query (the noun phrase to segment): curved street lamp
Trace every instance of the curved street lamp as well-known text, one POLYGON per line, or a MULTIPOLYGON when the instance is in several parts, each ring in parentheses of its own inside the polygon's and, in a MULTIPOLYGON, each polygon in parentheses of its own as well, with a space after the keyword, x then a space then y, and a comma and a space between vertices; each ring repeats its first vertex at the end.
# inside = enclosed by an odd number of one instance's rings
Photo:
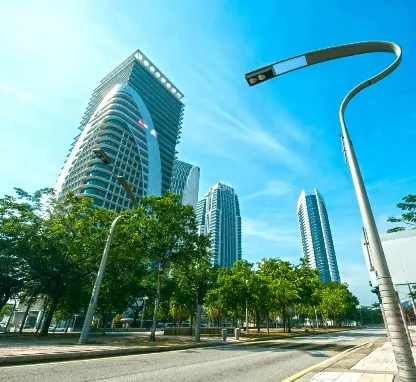
MULTIPOLYGON (((124 216, 120 215, 113 220, 105 246, 96 280, 94 286, 81 333, 79 340, 79 344, 86 344, 88 341, 89 333, 91 329, 91 325, 98 301, 99 294, 111 244, 117 222, 124 216)), ((130 200, 134 208, 138 208, 140 204, 133 192, 129 184, 123 176, 116 175, 110 166, 110 170, 124 189, 130 200)), ((103 163, 107 165, 112 165, 111 159, 107 155, 102 148, 97 148, 92 151, 101 161, 103 163)))
POLYGON ((117 222, 124 216, 120 215, 113 220, 111 225, 109 235, 107 240, 105 246, 96 280, 93 289, 91 297, 87 311, 84 321, 79 341, 80 344, 86 344, 88 341, 89 334, 91 327, 91 323, 97 306, 100 289, 102 282, 107 261, 111 245, 112 239, 115 229, 117 222))
POLYGON ((379 81, 395 70, 401 62, 402 54, 400 46, 392 42, 378 41, 370 41, 332 47, 303 54, 266 66, 246 74, 245 78, 250 86, 254 86, 273 78, 305 67, 335 59, 367 53, 380 52, 394 53, 396 57, 393 63, 384 70, 369 79, 362 82, 351 90, 341 103, 339 114, 342 131, 341 137, 345 158, 350 169, 364 226, 368 236, 369 245, 371 249, 372 259, 375 266, 380 292, 386 319, 386 326, 392 345, 400 378, 411 381, 416 380, 416 369, 410 345, 406 333, 405 324, 402 319, 399 308, 399 301, 390 274, 364 183, 358 163, 344 119, 344 112, 350 100, 362 90, 379 81))

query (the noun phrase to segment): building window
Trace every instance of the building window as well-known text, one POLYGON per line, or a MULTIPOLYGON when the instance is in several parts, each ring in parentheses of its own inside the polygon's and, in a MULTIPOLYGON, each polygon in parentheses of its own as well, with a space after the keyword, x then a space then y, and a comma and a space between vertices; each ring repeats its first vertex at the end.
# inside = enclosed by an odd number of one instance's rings
POLYGON ((105 179, 110 180, 111 176, 112 175, 103 172, 101 171, 95 170, 90 172, 86 175, 91 176, 95 176, 100 177, 105 179))
POLYGON ((106 182, 96 179, 91 179, 89 180, 84 184, 86 184, 95 185, 103 188, 107 188, 108 184, 106 182))
POLYGON ((94 188, 87 188, 82 191, 83 194, 90 194, 99 196, 104 197, 105 197, 106 192, 105 191, 94 188))

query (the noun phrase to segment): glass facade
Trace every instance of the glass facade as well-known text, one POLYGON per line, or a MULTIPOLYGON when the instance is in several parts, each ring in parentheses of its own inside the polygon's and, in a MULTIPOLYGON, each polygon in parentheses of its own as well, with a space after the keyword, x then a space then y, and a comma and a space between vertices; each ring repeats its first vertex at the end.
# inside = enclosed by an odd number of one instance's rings
POLYGON ((132 207, 129 199, 116 179, 116 175, 124 177, 137 197, 148 194, 159 195, 170 189, 173 164, 176 158, 176 145, 179 140, 184 106, 181 100, 183 96, 149 59, 138 49, 101 81, 99 86, 94 91, 80 125, 81 134, 75 137, 67 160, 55 188, 60 196, 71 190, 78 194, 94 195, 95 203, 118 211, 132 207), (104 164, 93 154, 92 150, 101 147, 112 161, 111 165, 104 164))
POLYGON ((325 282, 330 281, 340 282, 340 278, 338 268, 328 216, 326 206, 323 198, 315 188, 315 195, 306 195, 304 190, 302 191, 298 202, 297 211, 303 254, 308 260, 310 266, 318 269, 320 275, 321 281, 325 282))
POLYGON ((200 171, 199 167, 177 160, 175 160, 173 166, 171 186, 171 192, 176 193, 180 195, 182 204, 187 204, 193 206, 194 210, 197 210, 199 187, 200 171))
POLYGON ((200 234, 206 235, 211 234, 212 248, 212 262, 214 264, 231 268, 235 261, 242 259, 242 241, 241 218, 238 196, 235 193, 232 187, 223 183, 218 183, 210 189, 203 199, 198 202, 197 209, 197 220, 200 234))

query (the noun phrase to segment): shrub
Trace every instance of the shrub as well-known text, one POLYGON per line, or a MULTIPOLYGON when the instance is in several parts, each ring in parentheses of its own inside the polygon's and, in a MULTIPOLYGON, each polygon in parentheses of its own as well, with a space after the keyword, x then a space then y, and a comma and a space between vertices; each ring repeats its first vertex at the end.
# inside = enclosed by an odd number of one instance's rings
POLYGON ((112 320, 112 328, 121 328, 122 326, 121 320, 123 317, 123 315, 121 314, 117 314, 112 320))

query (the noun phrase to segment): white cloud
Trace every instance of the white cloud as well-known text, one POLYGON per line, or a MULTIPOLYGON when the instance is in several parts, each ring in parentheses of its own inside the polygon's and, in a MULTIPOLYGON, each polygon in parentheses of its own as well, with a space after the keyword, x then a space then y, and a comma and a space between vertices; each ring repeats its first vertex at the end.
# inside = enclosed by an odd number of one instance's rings
POLYGON ((244 217, 243 216, 242 221, 243 228, 242 228, 244 236, 253 236, 268 242, 282 244, 298 244, 300 249, 300 238, 298 229, 293 228, 289 228, 286 224, 278 225, 272 225, 268 222, 263 220, 244 217))
POLYGON ((371 184, 367 186, 367 190, 371 190, 383 188, 404 183, 415 180, 416 176, 408 176, 410 177, 406 177, 392 180, 390 179, 382 179, 371 184))
POLYGON ((280 181, 270 181, 265 188, 259 190, 246 196, 241 197, 241 200, 248 200, 257 198, 265 196, 272 197, 278 197, 286 194, 294 190, 294 185, 287 181, 282 180, 280 181))

